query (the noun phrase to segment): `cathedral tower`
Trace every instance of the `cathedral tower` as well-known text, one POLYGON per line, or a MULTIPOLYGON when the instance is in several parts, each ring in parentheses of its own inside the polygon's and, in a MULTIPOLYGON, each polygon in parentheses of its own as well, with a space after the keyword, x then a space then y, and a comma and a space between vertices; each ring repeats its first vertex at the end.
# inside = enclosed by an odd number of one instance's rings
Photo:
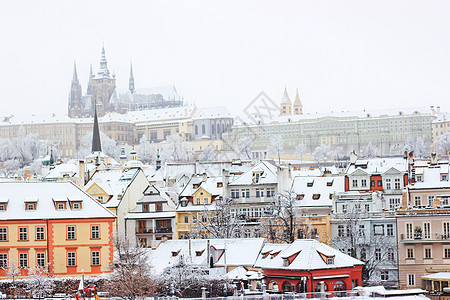
POLYGON ((285 88, 284 92, 280 105, 280 115, 283 116, 292 115, 292 104, 290 99, 289 98, 286 87, 285 88))
POLYGON ((100 63, 100 67, 96 75, 92 78, 91 82, 92 86, 92 97, 91 102, 93 108, 97 103, 97 115, 101 116, 105 115, 107 112, 112 111, 111 106, 111 98, 116 88, 116 80, 114 75, 111 75, 109 70, 107 66, 107 63, 104 46, 102 46, 101 56, 100 63))
POLYGON ((74 62, 73 76, 71 84, 71 87, 69 95, 69 100, 68 113, 69 117, 73 118, 76 117, 81 117, 83 107, 82 102, 82 89, 78 79, 77 71, 76 67, 76 63, 74 62))
POLYGON ((299 115, 303 114, 302 108, 303 109, 301 101, 299 95, 298 90, 297 88, 295 100, 293 106, 294 115, 299 115))
POLYGON ((129 89, 132 95, 133 94, 135 93, 135 88, 133 72, 132 63, 130 65, 130 70, 129 85, 129 89))

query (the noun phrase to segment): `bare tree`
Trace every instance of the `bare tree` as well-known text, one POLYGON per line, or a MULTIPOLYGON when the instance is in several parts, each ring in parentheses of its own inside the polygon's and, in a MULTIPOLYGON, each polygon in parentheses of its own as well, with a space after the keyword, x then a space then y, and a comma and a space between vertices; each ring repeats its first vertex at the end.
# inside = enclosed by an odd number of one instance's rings
POLYGON ((14 260, 11 260, 9 265, 6 266, 1 269, 4 269, 6 274, 6 275, 12 282, 11 289, 12 287, 13 293, 13 297, 15 300, 16 296, 16 280, 19 275, 20 275, 20 271, 21 269, 16 265, 14 260))
POLYGON ((380 270, 380 267, 388 265, 391 267, 396 267, 396 261, 395 256, 397 252, 397 246, 393 236, 387 236, 383 234, 378 234, 371 228, 367 228, 370 223, 365 221, 362 217, 361 212, 354 210, 346 213, 340 214, 335 218, 338 228, 338 235, 332 239, 333 246, 347 252, 347 254, 364 262, 363 271, 363 282, 368 283, 371 281, 375 272, 380 270))
POLYGON ((445 155, 448 155, 450 151, 450 132, 447 132, 440 136, 439 137, 435 143, 435 145, 438 151, 445 155))
POLYGON ((30 289, 32 293, 33 297, 37 297, 39 299, 43 298, 51 293, 53 289, 53 283, 48 273, 48 265, 46 266, 37 266, 28 269, 28 272, 30 280, 28 283, 28 289, 30 289))
POLYGON ((150 273, 150 267, 147 262, 147 253, 145 249, 139 245, 132 245, 128 239, 115 239, 115 247, 116 251, 112 267, 114 272, 110 275, 107 285, 108 289, 113 296, 132 300, 139 299, 143 299, 153 293, 154 285, 150 273))
POLYGON ((239 155, 240 158, 249 159, 251 159, 251 155, 250 154, 253 142, 252 137, 250 136, 244 136, 239 139, 238 143, 235 148, 235 152, 239 155))
POLYGON ((188 235, 195 238, 198 237, 221 238, 231 238, 242 233, 243 231, 243 222, 240 216, 232 213, 233 199, 229 198, 217 197, 214 202, 215 207, 211 210, 210 206, 205 206, 204 210, 200 216, 193 215, 195 222, 188 235))
POLYGON ((282 155, 284 150, 283 141, 283 137, 280 135, 272 135, 270 138, 268 148, 268 152, 273 155, 274 155, 278 158, 278 162, 280 165, 281 161, 281 153, 282 155))
POLYGON ((212 147, 210 145, 207 147, 200 153, 199 158, 200 161, 215 161, 217 158, 217 156, 214 151, 212 147))

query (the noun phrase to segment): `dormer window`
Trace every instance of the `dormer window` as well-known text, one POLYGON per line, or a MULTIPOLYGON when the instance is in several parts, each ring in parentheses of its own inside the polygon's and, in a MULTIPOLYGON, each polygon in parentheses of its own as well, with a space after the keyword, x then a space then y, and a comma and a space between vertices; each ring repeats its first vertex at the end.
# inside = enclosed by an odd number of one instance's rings
POLYGON ((181 249, 177 251, 172 251, 172 257, 176 257, 179 253, 181 250, 181 249))
POLYGON ((327 186, 332 186, 333 185, 333 181, 328 181, 327 184, 327 186))
POLYGON ((149 204, 143 204, 142 209, 143 212, 149 212, 149 204))
POLYGON ((313 198, 314 200, 318 200, 320 198, 320 194, 313 194, 313 198))
POLYGON ((25 203, 25 210, 29 211, 33 211, 36 210, 36 203, 34 202, 29 202, 25 203))
POLYGON ((0 211, 6 211, 6 204, 5 203, 1 203, 0 206, 0 211))
POLYGON ((297 196, 297 200, 303 200, 304 198, 304 194, 298 194, 297 196))
POLYGON ((423 176, 421 175, 416 175, 416 182, 423 182, 423 176))
POLYGON ((223 187, 223 183, 221 182, 217 182, 217 187, 223 187))
POLYGON ((70 204, 71 209, 74 210, 80 210, 82 207, 82 202, 80 201, 71 201, 70 204))
POLYGON ((196 255, 196 256, 200 256, 204 253, 204 249, 202 250, 195 251, 196 255))
POLYGON ((446 174, 441 174, 441 181, 448 181, 448 175, 446 174))
POLYGON ((327 264, 329 265, 334 264, 334 257, 327 257, 327 264))
POLYGON ((254 183, 259 183, 260 179, 262 176, 262 172, 253 172, 253 176, 252 181, 254 183))
POLYGON ((290 263, 289 264, 289 259, 287 258, 283 258, 283 267, 288 267, 290 263))
POLYGON ((199 184, 193 184, 193 188, 196 188, 194 189, 199 188, 199 184))
POLYGON ((315 181, 310 181, 312 182, 307 182, 307 187, 312 187, 313 186, 313 182, 315 181))

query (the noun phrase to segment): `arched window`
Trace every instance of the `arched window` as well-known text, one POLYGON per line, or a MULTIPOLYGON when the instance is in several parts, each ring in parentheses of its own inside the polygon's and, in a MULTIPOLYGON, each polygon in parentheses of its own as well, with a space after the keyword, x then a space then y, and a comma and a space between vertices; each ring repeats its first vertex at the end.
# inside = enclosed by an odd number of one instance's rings
POLYGON ((291 283, 288 281, 284 281, 282 285, 282 290, 285 294, 285 292, 289 292, 293 291, 291 289, 291 283))
POLYGON ((214 135, 215 133, 215 126, 213 123, 211 126, 211 134, 214 135))
POLYGON ((206 130, 206 128, 204 124, 202 124, 202 134, 205 134, 206 130))
MULTIPOLYGON (((317 298, 320 298, 320 295, 322 282, 318 282, 315 286, 314 291, 317 298)), ((324 282, 323 281, 324 290, 325 294, 328 290, 328 287, 326 283, 324 282)))
POLYGON ((217 134, 220 134, 220 124, 217 124, 217 134))
POLYGON ((340 280, 336 282, 334 286, 335 296, 338 297, 342 297, 346 296, 346 283, 340 280))
POLYGON ((195 135, 198 135, 198 125, 195 125, 195 135))
POLYGON ((274 291, 278 291, 279 289, 278 290, 278 285, 275 280, 271 280, 268 285, 268 290, 274 291))

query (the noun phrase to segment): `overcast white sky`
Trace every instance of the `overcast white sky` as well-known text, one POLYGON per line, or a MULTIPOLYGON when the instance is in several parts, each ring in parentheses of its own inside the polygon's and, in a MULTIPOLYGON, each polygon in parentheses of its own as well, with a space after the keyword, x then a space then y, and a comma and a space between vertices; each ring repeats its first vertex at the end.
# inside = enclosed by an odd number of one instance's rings
POLYGON ((66 113, 74 59, 77 64, 79 78, 85 93, 90 63, 97 69, 99 64, 101 45, 104 40, 109 69, 116 72, 118 89, 127 89, 130 60, 133 64, 136 88, 175 84, 180 94, 198 106, 226 105, 231 112, 238 112, 261 91, 265 91, 273 100, 279 102, 286 85, 292 100, 298 87, 305 112, 368 109, 382 107, 391 107, 440 105, 444 110, 450 111, 450 1, 335 1, 123 1, 0 1, 0 115, 42 113, 66 113))

